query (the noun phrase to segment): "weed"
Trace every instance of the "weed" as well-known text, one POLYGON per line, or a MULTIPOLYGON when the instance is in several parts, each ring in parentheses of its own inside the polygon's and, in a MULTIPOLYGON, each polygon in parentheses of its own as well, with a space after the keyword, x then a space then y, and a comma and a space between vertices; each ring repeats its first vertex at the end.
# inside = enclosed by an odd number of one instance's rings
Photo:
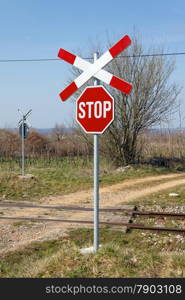
POLYGON ((185 270, 185 266, 182 252, 184 248, 183 244, 176 238, 176 235, 170 235, 165 233, 157 235, 153 233, 143 233, 140 231, 133 231, 127 234, 116 231, 110 231, 107 229, 100 229, 100 237, 102 246, 97 253, 93 254, 81 255, 79 251, 81 248, 92 245, 93 233, 92 229, 79 229, 68 232, 67 238, 63 239, 37 243, 33 243, 21 251, 12 252, 1 258, 0 273, 0 277, 66 277, 70 278, 81 277, 167 277, 174 276, 174 268, 179 272, 174 277, 184 275, 185 270), (170 250, 166 249, 164 254, 164 244, 159 242, 163 239, 167 241, 171 239, 170 250), (177 248, 182 250, 174 255, 177 248), (168 263, 168 269, 166 266, 168 263))

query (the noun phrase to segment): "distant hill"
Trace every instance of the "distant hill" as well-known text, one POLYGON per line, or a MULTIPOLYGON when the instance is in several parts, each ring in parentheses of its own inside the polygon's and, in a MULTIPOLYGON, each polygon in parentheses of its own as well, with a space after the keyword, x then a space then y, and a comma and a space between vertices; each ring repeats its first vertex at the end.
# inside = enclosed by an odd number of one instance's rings
MULTIPOLYGON (((55 129, 53 128, 31 128, 34 129, 43 135, 49 136, 48 135, 52 134, 52 131, 55 129)), ((63 129, 67 132, 70 132, 74 129, 72 128, 65 128, 63 129)))
MULTIPOLYGON (((40 133, 40 134, 48 136, 48 135, 52 134, 52 130, 53 132, 54 128, 35 128, 31 127, 30 130, 34 130, 40 133)), ((4 130, 2 129, 13 131, 18 131, 18 128, 0 128, 0 129, 4 130)), ((72 128, 65 128, 63 129, 67 131, 65 132, 70 132, 74 129, 72 128)))
POLYGON ((52 134, 53 128, 31 128, 34 129, 40 133, 40 134, 48 136, 48 135, 52 134))

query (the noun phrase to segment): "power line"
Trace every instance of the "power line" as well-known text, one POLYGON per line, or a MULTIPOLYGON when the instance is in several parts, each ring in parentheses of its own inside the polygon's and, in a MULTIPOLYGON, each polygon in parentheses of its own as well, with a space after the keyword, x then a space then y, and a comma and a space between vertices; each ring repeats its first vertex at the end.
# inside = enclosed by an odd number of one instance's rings
POLYGON ((151 54, 135 55, 131 55, 119 56, 122 57, 132 58, 139 57, 148 57, 155 56, 153 57, 158 56, 170 56, 181 55, 185 55, 185 52, 176 52, 174 53, 167 53, 151 54))
MULTIPOLYGON (((41 59, 35 58, 36 59, 32 58, 34 59, 4 59, 0 60, 0 63, 4 63, 19 62, 40 62, 57 61, 61 61, 61 59, 55 58, 39 58, 41 59)), ((165 56, 172 56, 181 55, 185 55, 185 52, 175 52, 171 53, 166 53, 150 54, 132 55, 124 55, 116 57, 117 58, 130 58, 147 57, 165 56)), ((84 59, 91 60, 94 58, 88 57, 84 57, 84 59)))
POLYGON ((8 59, 0 60, 0 63, 4 63, 17 62, 35 62, 50 61, 56 61, 61 60, 57 58, 55 59, 43 58, 41 59, 8 59))

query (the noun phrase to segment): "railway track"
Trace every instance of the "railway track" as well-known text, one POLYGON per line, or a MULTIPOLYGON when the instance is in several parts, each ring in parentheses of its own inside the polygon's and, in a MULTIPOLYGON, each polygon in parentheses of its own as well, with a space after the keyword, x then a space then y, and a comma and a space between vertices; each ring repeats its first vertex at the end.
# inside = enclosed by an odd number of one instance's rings
MULTIPOLYGON (((181 213, 158 212, 150 211, 138 211, 136 206, 134 209, 116 208, 104 208, 99 210, 102 212, 123 212, 133 216, 158 217, 162 218, 167 217, 171 217, 176 219, 180 218, 185 220, 185 214, 181 213)), ((154 231, 163 231, 170 232, 185 233, 185 228, 158 227, 145 226, 144 224, 140 224, 132 223, 132 220, 128 223, 122 222, 109 222, 101 221, 99 225, 122 226, 127 227, 127 229, 149 230, 154 231)), ((29 208, 52 209, 64 210, 77 211, 93 211, 93 208, 86 208, 74 206, 52 206, 40 205, 36 205, 21 203, 13 202, 15 203, 9 202, 4 203, 0 203, 0 207, 8 207, 29 208)), ((58 219, 42 218, 28 217, 30 218, 24 217, 1 216, 0 215, 0 220, 17 220, 34 221, 57 222, 70 223, 89 224, 93 224, 93 221, 89 220, 78 220, 58 219)))

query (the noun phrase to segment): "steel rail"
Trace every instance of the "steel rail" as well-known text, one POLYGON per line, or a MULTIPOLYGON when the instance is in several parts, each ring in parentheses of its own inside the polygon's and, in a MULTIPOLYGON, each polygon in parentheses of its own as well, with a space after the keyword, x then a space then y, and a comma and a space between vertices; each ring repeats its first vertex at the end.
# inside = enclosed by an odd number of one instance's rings
MULTIPOLYGON (((124 226, 130 229, 148 230, 157 231, 176 232, 181 233, 185 233, 185 228, 179 228, 161 227, 155 227, 145 226, 142 224, 123 223, 121 222, 106 222, 102 221, 101 220, 100 225, 111 225, 124 226)), ((18 217, 5 217, 1 216, 0 219, 9 220, 16 220, 35 221, 57 222, 70 223, 89 224, 93 224, 93 221, 81 220, 76 220, 56 219, 40 218, 36 218, 18 217)))
MULTIPOLYGON (((90 224, 91 224, 95 223, 94 222, 90 220, 79 220, 61 219, 56 219, 44 218, 20 217, 10 217, 0 216, 0 221, 1 219, 10 220, 17 220, 34 221, 38 221, 55 222, 72 223, 90 224)), ((121 225, 125 226, 129 225, 129 223, 115 222, 110 222, 102 221, 104 222, 100 222, 100 224, 105 225, 116 225, 120 226, 121 225)))
MULTIPOLYGON (((39 205, 35 205, 24 203, 26 204, 20 203, 12 203, 9 202, 5 203, 0 203, 0 207, 12 207, 29 208, 54 209, 68 210, 85 211, 93 211, 93 208, 82 207, 72 206, 55 206, 39 205)), ((100 208, 99 210, 103 212, 115 212, 124 211, 132 213, 133 211, 133 209, 128 210, 130 209, 118 208, 100 208)))
POLYGON ((133 210, 132 213, 134 215, 150 216, 156 216, 171 217, 185 217, 185 214, 183 213, 177 213, 165 212, 161 212, 145 211, 139 211, 133 210))
MULTIPOLYGON (((178 213, 164 212, 144 211, 140 211, 135 208, 136 209, 132 209, 116 208, 100 208, 100 211, 103 212, 119 212, 123 211, 127 213, 131 213, 133 215, 152 216, 174 217, 185 217, 185 214, 183 213, 178 213)), ((28 208, 32 208, 51 209, 72 210, 77 211, 93 211, 93 208, 82 207, 72 206, 55 206, 39 205, 35 205, 24 203, 26 204, 20 203, 12 203, 9 202, 5 203, 0 203, 0 207, 13 207, 28 208)))

